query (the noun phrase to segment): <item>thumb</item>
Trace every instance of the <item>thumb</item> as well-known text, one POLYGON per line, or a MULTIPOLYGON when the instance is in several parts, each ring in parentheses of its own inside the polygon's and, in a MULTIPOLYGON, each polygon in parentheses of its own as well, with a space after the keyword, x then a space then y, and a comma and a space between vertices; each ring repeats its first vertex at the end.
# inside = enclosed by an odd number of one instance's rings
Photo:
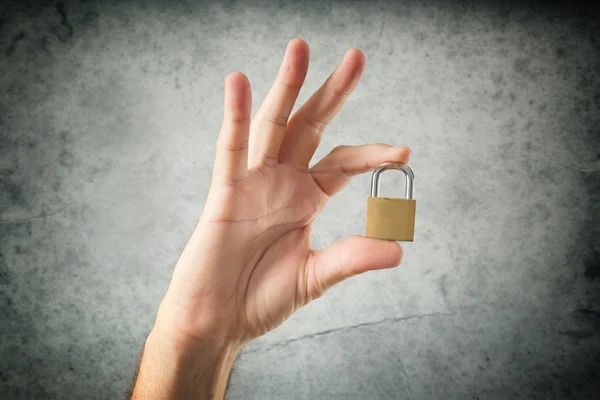
POLYGON ((312 252, 306 265, 306 303, 320 297, 332 286, 348 278, 368 271, 392 268, 398 265, 401 261, 403 253, 402 249, 397 242, 368 238, 356 235, 349 237, 322 250, 312 252))

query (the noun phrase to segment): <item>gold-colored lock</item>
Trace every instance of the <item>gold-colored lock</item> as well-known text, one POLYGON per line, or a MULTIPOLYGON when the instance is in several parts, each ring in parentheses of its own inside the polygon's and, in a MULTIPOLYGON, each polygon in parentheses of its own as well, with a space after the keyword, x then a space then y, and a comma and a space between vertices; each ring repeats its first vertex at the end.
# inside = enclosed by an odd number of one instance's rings
POLYGON ((366 237, 388 240, 399 241, 407 241, 412 242, 414 238, 414 233, 416 206, 416 200, 414 200, 414 173, 406 164, 398 163, 385 163, 374 170, 371 183, 371 195, 368 199, 366 225, 366 237), (380 176, 382 172, 390 169, 401 170, 406 176, 406 185, 405 198, 392 198, 378 197, 380 176))

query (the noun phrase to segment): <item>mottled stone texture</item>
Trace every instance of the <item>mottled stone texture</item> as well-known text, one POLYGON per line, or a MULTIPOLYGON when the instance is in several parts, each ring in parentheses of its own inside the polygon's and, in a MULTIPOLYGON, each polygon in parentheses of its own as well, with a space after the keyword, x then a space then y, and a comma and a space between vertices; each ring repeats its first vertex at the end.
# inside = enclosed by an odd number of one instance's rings
MULTIPOLYGON (((311 45, 311 64, 301 104, 324 80, 349 47, 360 47, 368 57, 365 77, 325 135, 317 159, 336 145, 381 142, 412 145, 417 201, 416 242, 406 245, 403 267, 352 278, 302 310, 279 329, 249 345, 237 361, 228 397, 235 399, 600 399, 600 14, 597 7, 538 3, 446 1, 229 2, 133 1, 111 2, 40 2, 28 5, 17 0, 0 4, 0 399, 118 399, 130 382, 140 350, 176 260, 203 208, 222 111, 223 76, 236 69, 247 73, 253 86, 255 111, 273 81, 287 42, 298 35, 311 45)), ((315 226, 314 247, 322 248, 345 236, 363 232, 369 175, 359 177, 329 204, 315 226)), ((383 176, 390 195, 402 177, 383 176)))

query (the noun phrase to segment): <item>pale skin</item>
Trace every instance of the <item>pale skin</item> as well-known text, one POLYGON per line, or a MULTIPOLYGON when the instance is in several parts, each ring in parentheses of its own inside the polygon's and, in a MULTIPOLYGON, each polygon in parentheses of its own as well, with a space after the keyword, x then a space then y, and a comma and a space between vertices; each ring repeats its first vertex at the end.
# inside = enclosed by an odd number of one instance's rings
POLYGON ((309 168, 326 126, 335 116, 357 85, 365 69, 365 55, 359 50, 351 48, 320 89, 304 104, 292 114, 292 110, 308 70, 310 48, 302 39, 293 39, 288 45, 276 79, 258 112, 251 118, 251 90, 249 80, 241 73, 231 73, 225 78, 224 117, 218 140, 211 185, 202 215, 176 265, 170 285, 160 306, 154 326, 146 341, 132 399, 222 399, 234 359, 248 342, 274 329, 301 307, 318 298, 334 285, 350 277, 369 271, 395 267, 401 262, 402 250, 398 243, 354 235, 322 250, 311 249, 310 238, 312 224, 329 199, 345 187, 353 176, 371 171, 384 162, 408 162, 410 148, 383 144, 371 144, 356 146, 339 146, 309 168))

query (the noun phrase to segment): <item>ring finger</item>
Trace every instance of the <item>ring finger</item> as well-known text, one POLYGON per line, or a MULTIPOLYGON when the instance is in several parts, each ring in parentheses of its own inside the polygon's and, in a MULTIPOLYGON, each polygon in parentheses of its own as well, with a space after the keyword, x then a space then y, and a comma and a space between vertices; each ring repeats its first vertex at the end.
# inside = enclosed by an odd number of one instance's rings
POLYGON ((293 39, 287 46, 286 53, 275 82, 266 97, 263 103, 252 121, 250 130, 248 167, 251 168, 263 162, 276 163, 281 143, 284 138, 289 117, 307 73, 309 58, 309 49, 307 43, 300 39, 293 39))

